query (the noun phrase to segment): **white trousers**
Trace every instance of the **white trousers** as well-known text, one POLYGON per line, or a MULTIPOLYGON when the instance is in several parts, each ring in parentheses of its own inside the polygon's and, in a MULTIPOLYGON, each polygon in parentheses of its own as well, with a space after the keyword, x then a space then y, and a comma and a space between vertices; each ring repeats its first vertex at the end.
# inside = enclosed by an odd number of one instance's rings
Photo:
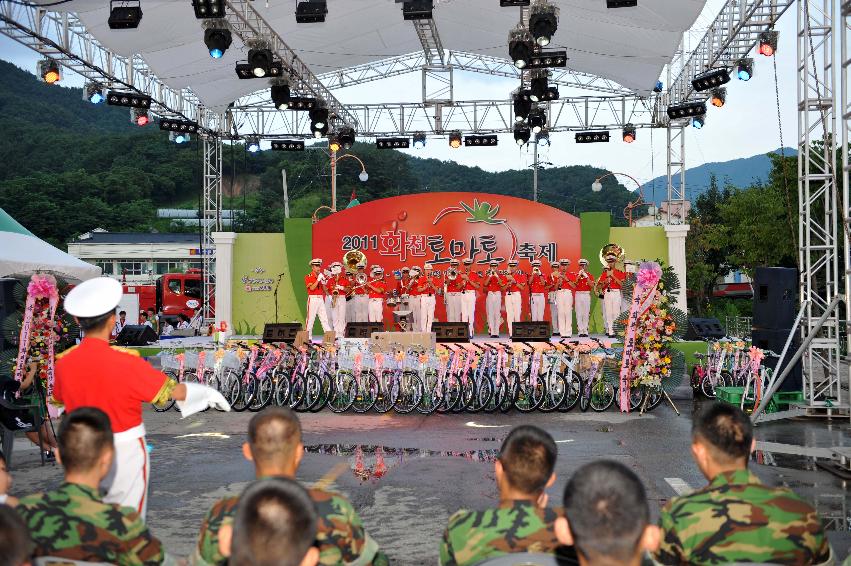
POLYGON ((467 322, 470 330, 470 336, 474 335, 475 314, 476 298, 476 291, 472 290, 468 290, 463 292, 461 305, 462 309, 460 322, 467 322))
POLYGON ((486 311, 487 315, 488 331, 491 336, 500 334, 501 321, 502 295, 499 291, 488 291, 486 298, 486 311))
POLYGON ((445 296, 446 298, 446 313, 448 322, 459 322, 461 319, 461 310, 462 294, 459 292, 447 292, 445 296))
POLYGON ((520 292, 514 292, 505 294, 505 306, 507 323, 509 336, 512 335, 513 323, 521 320, 522 306, 522 297, 520 292))
POLYGON ((550 309, 551 321, 552 329, 553 333, 559 333, 558 304, 555 291, 550 291, 548 294, 548 300, 550 304, 550 309))
POLYGON ((308 331, 309 335, 313 335, 313 328, 315 320, 318 316, 323 332, 327 332, 333 330, 329 322, 326 310, 324 297, 321 295, 308 295, 307 316, 305 328, 308 331))
POLYGON ((605 292, 604 298, 601 304, 603 304, 603 313, 607 334, 612 335, 614 334, 614 323, 621 311, 622 295, 620 289, 610 289, 605 292))
POLYGON ((368 311, 369 299, 368 295, 354 295, 351 301, 351 305, 354 310, 352 314, 352 322, 368 322, 368 311))
POLYGON ((561 289, 556 292, 556 299, 558 311, 558 326, 561 336, 566 337, 572 336, 573 322, 572 324, 573 308, 573 294, 571 290, 567 289, 561 289))
POLYGON ((588 334, 590 311, 591 296, 589 291, 575 291, 574 307, 576 311, 577 329, 579 334, 588 334))
POLYGON ((379 298, 370 298, 368 305, 368 322, 383 322, 383 311, 384 303, 383 299, 379 298))
POLYGON ((326 299, 327 301, 330 323, 336 333, 340 336, 344 336, 347 321, 346 316, 347 306, 347 302, 344 295, 337 296, 336 305, 332 307, 333 298, 326 299))
POLYGON ((101 483, 101 487, 106 491, 105 502, 133 508, 145 519, 147 504, 147 497, 150 469, 150 461, 146 445, 144 424, 114 435, 114 442, 115 452, 111 470, 101 483))
POLYGON ((420 323, 419 332, 431 332, 431 327, 434 320, 434 315, 436 304, 436 297, 433 295, 422 295, 420 298, 420 323))
POLYGON ((421 328, 421 307, 422 305, 421 296, 409 296, 409 307, 412 312, 411 316, 412 322, 411 331, 416 332, 421 328))
POLYGON ((541 293, 533 293, 530 298, 531 320, 534 321, 543 321, 544 319, 545 306, 546 302, 545 294, 541 293))

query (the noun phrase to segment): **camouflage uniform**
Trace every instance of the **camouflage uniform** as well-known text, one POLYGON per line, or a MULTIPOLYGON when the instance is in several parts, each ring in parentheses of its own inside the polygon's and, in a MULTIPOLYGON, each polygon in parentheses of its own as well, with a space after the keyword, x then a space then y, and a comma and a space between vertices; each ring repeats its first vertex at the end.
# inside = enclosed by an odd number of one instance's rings
POLYGON ((718 564, 734 562, 752 562, 782 564, 816 564, 828 559, 830 551, 820 519, 812 507, 788 489, 764 486, 755 475, 745 469, 720 474, 705 488, 687 496, 675 498, 664 507, 660 515, 660 525, 663 532, 663 540, 656 559, 663 564, 718 564))
POLYGON ((35 555, 57 557, 81 561, 106 562, 123 566, 142 565, 160 565, 166 560, 160 541, 152 535, 139 515, 131 508, 103 502, 95 489, 78 484, 63 483, 57 490, 29 496, 22 499, 16 509, 28 527, 37 549, 35 555))
POLYGON ((501 502, 498 508, 482 511, 473 511, 461 510, 451 516, 441 544, 440 555, 440 564, 447 566, 462 566, 476 564, 482 561, 511 553, 533 552, 538 553, 554 553, 559 544, 553 529, 554 521, 560 514, 553 509, 537 507, 532 501, 515 500, 501 502))
MULTIPOLYGON (((326 565, 349 564, 383 566, 389 563, 386 555, 380 551, 376 542, 368 536, 357 513, 348 501, 340 495, 317 489, 309 489, 309 493, 316 506, 319 519, 317 540, 320 551, 320 564, 326 565)), ((219 551, 219 530, 224 525, 231 524, 237 511, 238 497, 230 497, 219 500, 209 511, 202 525, 196 550, 190 562, 199 566, 224 564, 226 560, 219 551)))

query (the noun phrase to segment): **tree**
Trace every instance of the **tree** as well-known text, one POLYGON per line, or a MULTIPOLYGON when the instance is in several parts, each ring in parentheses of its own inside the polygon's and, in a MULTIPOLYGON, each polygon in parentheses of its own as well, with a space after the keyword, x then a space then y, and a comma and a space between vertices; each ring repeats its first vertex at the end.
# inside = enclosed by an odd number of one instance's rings
POLYGON ((712 175, 708 190, 699 196, 695 202, 689 217, 690 229, 686 242, 686 255, 688 291, 693 300, 693 307, 698 315, 702 315, 713 293, 717 280, 731 271, 727 256, 728 238, 728 227, 724 225, 721 211, 732 194, 732 188, 728 186, 723 191, 719 189, 716 177, 712 175))

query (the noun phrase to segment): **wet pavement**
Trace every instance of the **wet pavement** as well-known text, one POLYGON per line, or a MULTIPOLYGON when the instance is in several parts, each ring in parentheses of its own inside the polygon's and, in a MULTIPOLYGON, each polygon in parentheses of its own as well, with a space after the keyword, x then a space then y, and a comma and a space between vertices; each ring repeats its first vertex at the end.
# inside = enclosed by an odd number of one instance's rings
MULTIPOLYGON (((551 433, 558 444, 557 482, 549 491, 551 502, 557 503, 569 475, 581 465, 601 457, 618 460, 633 468, 646 484, 654 515, 673 496, 706 483, 690 457, 689 436, 693 401, 679 399, 680 417, 665 405, 644 416, 604 413, 501 414, 411 415, 301 414, 306 452, 297 478, 308 484, 319 483, 350 498, 370 533, 382 546, 395 564, 435 563, 441 534, 450 515, 460 508, 485 508, 497 502, 493 465, 500 443, 512 426, 529 423, 543 427, 551 433)), ((252 413, 221 413, 209 411, 181 421, 176 411, 161 414, 148 411, 145 416, 152 461, 148 523, 170 552, 182 557, 191 553, 203 515, 218 498, 240 492, 253 477, 253 466, 242 458, 241 448, 252 413)), ((756 438, 776 450, 758 450, 750 466, 765 483, 790 487, 815 505, 824 521, 838 558, 844 559, 851 549, 851 499, 846 482, 818 467, 814 457, 777 453, 787 445, 814 447, 851 446, 851 427, 847 419, 784 421, 759 425, 756 438)), ((56 487, 62 476, 58 466, 40 467, 37 453, 19 436, 14 464, 15 495, 56 487)))

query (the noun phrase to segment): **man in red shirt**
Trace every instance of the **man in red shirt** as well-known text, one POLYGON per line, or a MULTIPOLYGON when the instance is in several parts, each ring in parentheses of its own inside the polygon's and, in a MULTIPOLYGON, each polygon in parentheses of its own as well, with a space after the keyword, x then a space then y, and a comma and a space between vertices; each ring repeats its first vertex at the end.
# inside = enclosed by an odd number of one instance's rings
POLYGON ((334 262, 329 266, 331 275, 327 280, 324 286, 326 294, 326 306, 327 307, 331 325, 338 336, 343 336, 345 332, 347 303, 346 297, 350 284, 348 279, 343 273, 343 266, 341 262, 334 262))
POLYGON ((502 308, 502 293, 505 281, 504 276, 499 275, 497 269, 499 263, 495 260, 490 260, 489 269, 484 276, 482 280, 482 284, 483 290, 486 296, 486 310, 488 327, 488 331, 491 338, 497 338, 499 337, 502 320, 501 312, 502 308))
POLYGON ((546 278, 541 271, 541 261, 537 259, 531 262, 532 272, 528 280, 530 296, 531 321, 543 321, 546 302, 546 294, 549 288, 546 278))
POLYGON ((57 356, 53 394, 54 401, 63 405, 69 413, 80 407, 95 407, 108 414, 114 434, 115 454, 113 467, 101 485, 107 492, 104 502, 131 507, 144 517, 146 513, 149 472, 149 458, 146 447, 142 410, 142 403, 159 403, 174 399, 185 417, 210 407, 230 410, 229 405, 218 391, 197 383, 177 383, 139 357, 138 351, 110 347, 108 340, 115 323, 115 311, 123 293, 121 284, 116 279, 101 277, 82 282, 68 294, 64 302, 66 312, 75 317, 85 335, 81 343, 57 356))
POLYGON ((504 281, 503 287, 505 291, 505 303, 506 317, 509 335, 512 335, 513 323, 521 320, 522 310, 522 299, 521 295, 522 291, 527 285, 527 279, 525 275, 517 271, 518 260, 514 259, 508 261, 508 269, 504 281))
POLYGON ((410 270, 410 279, 407 293, 409 297, 408 305, 411 312, 411 326, 410 331, 419 332, 421 325, 421 300, 420 285, 422 273, 422 269, 418 266, 413 266, 410 270))
POLYGON ((321 271, 322 259, 315 258, 310 261, 311 273, 305 276, 305 285, 308 293, 307 314, 305 329, 308 333, 308 335, 312 335, 314 323, 317 317, 319 318, 323 333, 333 330, 329 322, 325 302, 325 293, 324 286, 327 282, 327 277, 321 271))
POLYGON ((384 306, 384 301, 387 291, 387 285, 384 279, 384 271, 379 265, 373 265, 371 272, 371 278, 367 284, 369 295, 368 322, 383 322, 384 306))
POLYGON ((562 259, 559 263, 559 268, 558 275, 555 279, 556 294, 558 313, 558 327, 560 336, 568 338, 572 336, 573 322, 573 275, 567 271, 570 264, 570 259, 562 259))
POLYGON ((464 268, 459 277, 462 281, 462 283, 461 322, 468 322, 471 339, 474 335, 475 315, 475 311, 477 296, 477 292, 481 287, 481 279, 478 274, 472 271, 473 260, 468 258, 463 261, 464 268))
POLYGON ((579 270, 576 274, 574 288, 574 300, 578 332, 580 337, 588 337, 588 331, 590 312, 591 291, 594 287, 595 283, 595 279, 593 275, 587 271, 588 265, 587 259, 579 259, 579 270))
POLYGON ((357 271, 355 275, 355 282, 352 288, 353 294, 349 308, 353 309, 350 318, 350 322, 368 322, 369 291, 366 285, 368 278, 366 271, 366 262, 357 263, 357 271))
POLYGON ((605 257, 607 265, 600 277, 597 285, 599 292, 603 294, 603 298, 601 302, 603 316, 605 324, 607 336, 611 338, 615 338, 614 329, 614 323, 618 316, 622 311, 622 296, 621 291, 623 282, 626 277, 626 272, 614 268, 618 257, 614 254, 610 254, 605 257))
POLYGON ((460 276, 460 272, 459 268, 460 262, 456 259, 452 259, 447 274, 445 288, 445 297, 447 321, 452 322, 459 322, 461 319, 462 305, 463 281, 460 276), (450 271, 454 271, 454 277, 450 280, 450 271))
POLYGON ((559 261, 552 261, 550 264, 550 274, 547 279, 548 291, 548 299, 550 306, 552 333, 557 336, 560 335, 559 328, 557 293, 558 287, 556 279, 559 268, 559 261))
POLYGON ((429 263, 424 263, 424 272, 418 282, 418 287, 420 294, 420 332, 431 332, 431 327, 434 320, 434 313, 436 305, 436 297, 443 284, 442 280, 439 276, 434 274, 433 265, 429 263))

